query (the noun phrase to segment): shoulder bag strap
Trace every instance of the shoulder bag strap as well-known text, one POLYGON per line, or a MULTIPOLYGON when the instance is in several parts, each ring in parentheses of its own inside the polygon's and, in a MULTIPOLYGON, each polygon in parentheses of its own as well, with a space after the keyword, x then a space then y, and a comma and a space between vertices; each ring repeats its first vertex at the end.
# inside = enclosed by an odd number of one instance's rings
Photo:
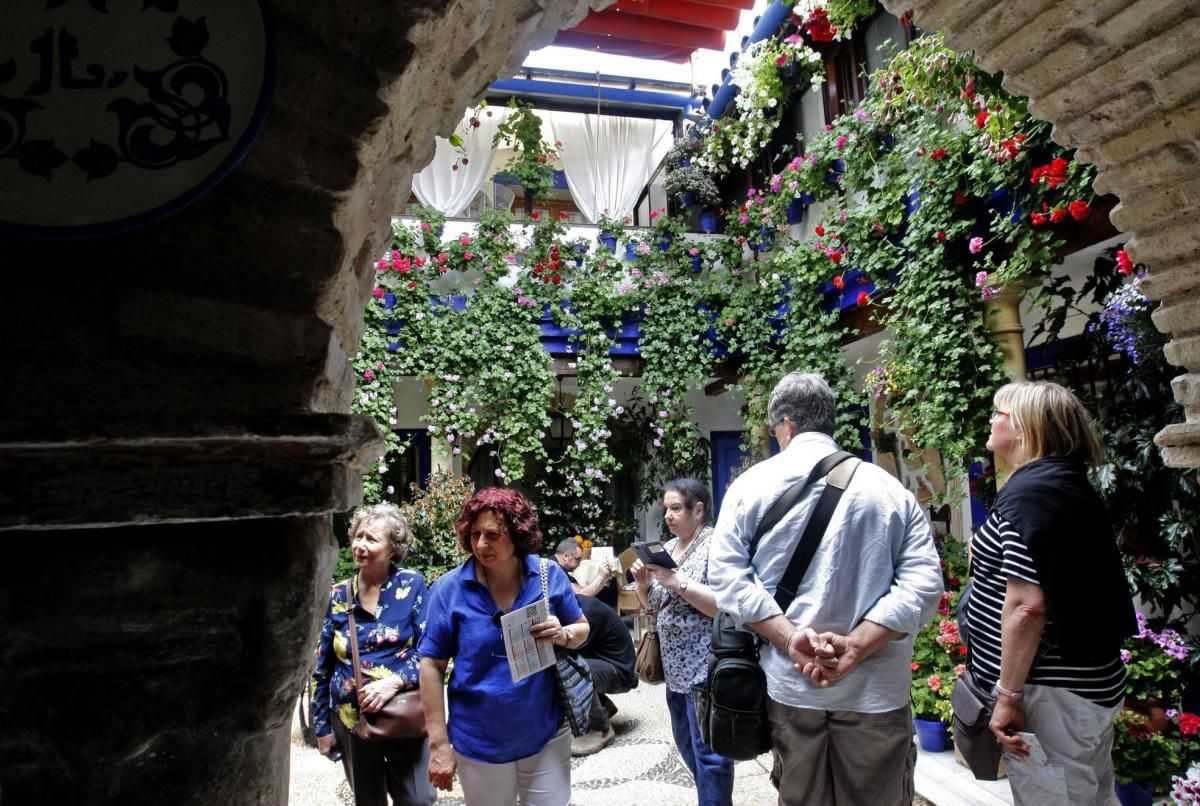
POLYGON ((549 614, 551 604, 548 592, 548 581, 547 577, 548 561, 546 558, 539 558, 539 569, 540 579, 543 596, 547 604, 547 610, 549 614))
POLYGON ((859 463, 855 460, 841 464, 846 460, 844 455, 833 470, 829 472, 826 485, 801 538, 776 589, 775 601, 785 613, 792 602, 827 528, 832 515, 844 491, 850 482, 859 463))
POLYGON ((798 482, 775 501, 760 522, 750 544, 749 557, 753 558, 762 537, 777 525, 780 520, 792 509, 807 488, 817 480, 827 475, 836 465, 849 458, 853 458, 853 454, 843 451, 835 451, 821 460, 804 480, 798 482))
POLYGON ((353 577, 346 581, 347 610, 349 626, 349 639, 351 650, 356 692, 361 692, 362 688, 361 672, 357 636, 356 623, 354 613, 353 582, 353 577))

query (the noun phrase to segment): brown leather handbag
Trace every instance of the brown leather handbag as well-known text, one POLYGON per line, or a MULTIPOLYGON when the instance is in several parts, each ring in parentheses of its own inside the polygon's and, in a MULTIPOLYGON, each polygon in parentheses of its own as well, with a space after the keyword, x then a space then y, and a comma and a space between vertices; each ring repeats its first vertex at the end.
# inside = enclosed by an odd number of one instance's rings
POLYGON ((651 684, 657 684, 665 682, 660 645, 655 623, 653 620, 648 629, 637 642, 636 653, 634 668, 635 674, 640 681, 651 684))
MULTIPOLYGON (((379 712, 368 714, 360 711, 360 719, 354 733, 363 741, 387 741, 422 738, 427 735, 424 713, 418 689, 398 692, 379 712)), ((350 639, 356 696, 363 688, 351 583, 347 580, 346 587, 350 639)))

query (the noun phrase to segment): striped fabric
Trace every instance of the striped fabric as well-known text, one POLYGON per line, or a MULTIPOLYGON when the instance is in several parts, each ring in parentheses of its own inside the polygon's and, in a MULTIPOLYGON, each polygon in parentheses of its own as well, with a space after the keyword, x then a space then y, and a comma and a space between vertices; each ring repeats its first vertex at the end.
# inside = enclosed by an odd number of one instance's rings
MULTIPOLYGON (((1013 527, 994 510, 985 523, 976 531, 972 546, 972 569, 974 584, 968 605, 971 645, 971 665, 981 684, 991 686, 999 680, 1001 647, 1001 617, 1008 577, 1014 577, 1040 586, 1036 569, 1027 547, 1013 527)), ((1124 697, 1126 681, 1124 665, 1119 656, 1100 666, 1074 666, 1064 664, 1057 647, 1050 640, 1052 623, 1048 619, 1039 651, 1025 682, 1064 688, 1080 696, 1105 706, 1117 705, 1124 697)))

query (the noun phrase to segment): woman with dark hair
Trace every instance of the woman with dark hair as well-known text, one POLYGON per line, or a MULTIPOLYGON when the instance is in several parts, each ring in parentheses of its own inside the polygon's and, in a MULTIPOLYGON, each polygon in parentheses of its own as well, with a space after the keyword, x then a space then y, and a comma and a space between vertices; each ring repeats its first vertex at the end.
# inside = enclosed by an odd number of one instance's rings
POLYGON ((711 494, 707 486, 694 479, 676 479, 664 485, 663 503, 665 523, 674 537, 665 545, 677 565, 674 569, 635 562, 631 570, 636 581, 638 598, 647 612, 655 612, 674 740, 683 760, 695 779, 700 806, 729 806, 732 802, 733 762, 719 755, 701 739, 691 696, 692 688, 706 676, 713 618, 717 611, 715 599, 708 585, 708 560, 710 539, 713 529, 708 523, 712 506, 711 494))
MULTIPOLYGON (((553 670, 545 670, 513 683, 499 621, 505 613, 536 603, 543 595, 538 549, 543 539, 534 513, 520 492, 502 487, 479 490, 468 500, 455 524, 460 544, 471 559, 439 579, 432 593, 428 621, 420 643, 422 696, 430 742, 429 780, 439 788, 450 790, 456 771, 469 806, 512 806, 517 802, 531 806, 567 806, 570 801, 570 761, 571 735, 560 707, 553 670), (455 661, 448 685, 449 721, 445 716, 444 676, 450 659, 455 661)), ((546 563, 550 617, 532 628, 533 637, 572 650, 585 642, 590 630, 565 573, 554 561, 546 563)))
POLYGON ((434 793, 424 773, 430 755, 426 738, 366 742, 354 734, 362 713, 377 713, 395 694, 419 686, 419 670, 416 644, 423 630, 426 588, 422 573, 399 567, 407 551, 410 537, 406 519, 396 505, 384 503, 355 510, 348 530, 351 551, 357 572, 351 579, 333 585, 317 651, 316 669, 313 676, 312 717, 320 753, 330 757, 339 746, 342 751, 344 768, 358 806, 386 806, 388 793, 395 804, 418 806, 434 802, 434 793), (349 630, 349 610, 353 607, 363 683, 362 691, 356 690, 349 630))
POLYGON ((1006 751, 1019 757, 1006 768, 1016 804, 1113 804, 1112 717, 1122 706, 1126 683, 1125 670, 1119 654, 1123 638, 1135 631, 1135 618, 1120 556, 1102 500, 1089 482, 1086 467, 1103 461, 1103 446, 1083 405, 1070 391, 1054 383, 1021 381, 1004 385, 995 394, 988 447, 1015 468, 997 496, 988 518, 972 539, 972 590, 965 609, 969 631, 969 673, 982 688, 993 689, 998 696, 989 727, 1006 751), (1034 734, 1054 773, 1019 761, 1030 754, 1024 732, 1034 734))

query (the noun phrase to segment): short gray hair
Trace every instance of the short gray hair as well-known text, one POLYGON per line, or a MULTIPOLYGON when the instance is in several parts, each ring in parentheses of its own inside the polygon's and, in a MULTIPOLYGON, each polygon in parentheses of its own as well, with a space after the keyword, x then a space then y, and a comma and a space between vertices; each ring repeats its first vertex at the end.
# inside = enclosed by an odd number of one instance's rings
POLYGON ((399 566, 406 556, 410 541, 410 530, 405 516, 398 506, 389 502, 359 507, 352 514, 348 531, 348 537, 352 542, 362 523, 378 521, 386 524, 389 543, 392 549, 392 555, 389 559, 390 563, 399 566))
POLYGON ((768 425, 773 429, 786 418, 791 420, 798 432, 818 432, 833 436, 835 430, 836 402, 833 391, 821 375, 813 373, 791 372, 783 377, 772 391, 768 405, 768 425))
POLYGON ((561 540, 557 545, 555 553, 558 554, 572 554, 576 548, 582 549, 581 543, 573 537, 561 540))

